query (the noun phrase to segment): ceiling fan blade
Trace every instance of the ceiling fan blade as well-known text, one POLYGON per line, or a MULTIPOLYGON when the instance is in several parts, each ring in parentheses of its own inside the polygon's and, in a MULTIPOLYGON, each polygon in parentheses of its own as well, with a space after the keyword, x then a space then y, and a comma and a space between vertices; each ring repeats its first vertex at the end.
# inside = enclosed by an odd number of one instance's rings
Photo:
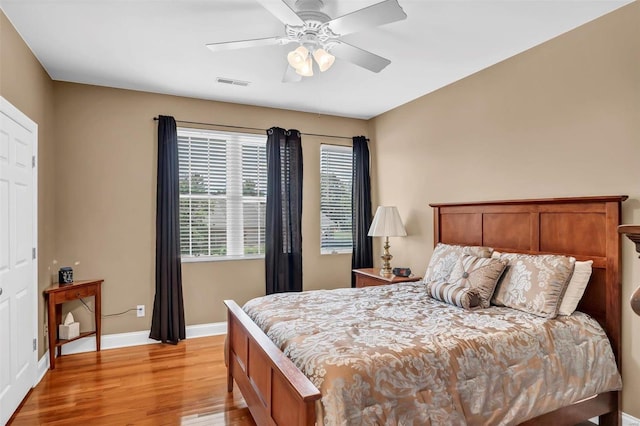
POLYGON ((282 80, 284 84, 285 83, 299 82, 302 80, 302 76, 296 72, 296 71, 292 66, 288 65, 282 80))
POLYGON ((330 49, 330 53, 340 59, 346 60, 371 71, 378 73, 392 62, 385 58, 343 42, 338 42, 330 49))
POLYGON ((257 0, 260 4, 278 19, 285 24, 299 26, 304 25, 304 20, 297 15, 294 10, 289 7, 289 5, 282 0, 257 0))
POLYGON ((282 37, 272 37, 270 38, 266 38, 246 40, 227 42, 214 43, 206 44, 207 47, 213 51, 222 51, 231 50, 254 47, 273 45, 280 45, 285 43, 282 37))
POLYGON ((406 19, 407 15, 399 4, 397 0, 387 0, 339 17, 328 22, 328 25, 335 34, 342 35, 353 33, 361 30, 394 22, 401 20, 406 19))

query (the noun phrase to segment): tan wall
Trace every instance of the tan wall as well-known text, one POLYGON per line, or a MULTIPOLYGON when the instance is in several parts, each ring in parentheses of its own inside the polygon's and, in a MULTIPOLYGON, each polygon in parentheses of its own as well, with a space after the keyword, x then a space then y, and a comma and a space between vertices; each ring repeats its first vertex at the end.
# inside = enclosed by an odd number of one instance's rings
MULTIPOLYGON (((631 5, 549 42, 374 119, 371 126, 374 144, 377 196, 381 204, 397 205, 407 227, 408 237, 391 240, 395 264, 409 265, 420 273, 424 272, 433 247, 432 211, 427 203, 499 199, 594 195, 627 194, 631 198, 623 204, 623 223, 640 223, 640 24, 640 2, 631 5)), ((623 349, 624 411, 640 418, 640 317, 634 316, 627 302, 633 290, 640 282, 640 263, 629 240, 623 239, 623 349)))
MULTIPOLYGON (((74 269, 77 278, 100 277, 105 279, 103 290, 103 313, 117 313, 144 303, 148 313, 145 318, 137 318, 134 312, 103 320, 104 334, 149 330, 154 295, 155 229, 155 197, 157 124, 152 118, 160 114, 197 122, 211 122, 265 129, 275 125, 286 128, 296 128, 304 132, 351 136, 367 133, 367 121, 279 110, 76 84, 55 82, 55 108, 59 124, 56 128, 56 178, 57 188, 56 242, 58 261, 66 264, 81 263, 74 269)), ((183 281, 187 325, 225 321, 226 315, 222 301, 230 297, 240 303, 265 293, 264 260, 246 260, 191 263, 183 263, 183 281)), ((320 143, 344 143, 349 141, 303 136, 304 180, 303 193, 303 272, 305 289, 350 286, 350 255, 320 255, 319 179, 320 143)), ((92 327, 91 314, 77 304, 73 311, 80 320, 82 329, 92 327)))
MULTIPOLYGON (((48 267, 49 260, 53 258, 54 249, 55 201, 54 155, 55 149, 53 132, 54 124, 53 95, 53 82, 1 10, 0 13, 0 95, 11 103, 38 124, 38 262, 38 293, 51 284, 50 271, 48 267)), ((40 358, 46 350, 43 326, 46 319, 43 299, 40 295, 38 307, 38 353, 40 358)))

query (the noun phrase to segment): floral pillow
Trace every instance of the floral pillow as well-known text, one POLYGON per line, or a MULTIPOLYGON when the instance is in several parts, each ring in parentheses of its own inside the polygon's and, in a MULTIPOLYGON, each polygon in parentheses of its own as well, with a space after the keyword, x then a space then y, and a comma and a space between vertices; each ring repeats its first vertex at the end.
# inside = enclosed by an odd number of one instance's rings
POLYGON ((427 291, 430 296, 435 299, 446 303, 466 309, 470 309, 479 306, 481 301, 479 294, 475 289, 468 288, 458 284, 452 284, 444 282, 432 282, 427 285, 427 291))
POLYGON ((499 259, 508 261, 508 266, 501 281, 498 286, 492 299, 492 303, 499 306, 506 306, 546 318, 555 318, 558 313, 559 306, 574 268, 575 259, 559 255, 532 255, 509 253, 503 253, 499 259))
POLYGON ((469 246, 451 245, 442 243, 438 243, 435 248, 424 276, 423 282, 427 284, 431 282, 447 282, 454 267, 459 258, 465 254, 486 258, 490 258, 493 249, 489 247, 477 246, 469 246))
POLYGON ((498 281, 502 275, 507 265, 505 260, 489 258, 484 258, 468 255, 463 255, 456 263, 450 275, 449 282, 455 284, 459 284, 464 287, 476 290, 481 300, 480 306, 487 309, 490 305, 491 299, 498 281))

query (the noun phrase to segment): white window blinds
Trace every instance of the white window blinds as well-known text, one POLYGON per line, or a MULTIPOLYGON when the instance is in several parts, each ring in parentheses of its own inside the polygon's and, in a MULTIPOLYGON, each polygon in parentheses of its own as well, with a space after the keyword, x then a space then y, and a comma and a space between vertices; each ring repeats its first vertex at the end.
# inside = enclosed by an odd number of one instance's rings
POLYGON ((178 134, 180 203, 180 224, 181 254, 184 259, 199 257, 216 259, 257 257, 264 255, 264 234, 266 191, 266 136, 179 128, 178 134))
POLYGON ((350 147, 322 144, 321 151, 320 173, 321 171, 320 186, 321 196, 320 200, 321 210, 321 254, 336 253, 346 253, 352 251, 352 148, 350 147))

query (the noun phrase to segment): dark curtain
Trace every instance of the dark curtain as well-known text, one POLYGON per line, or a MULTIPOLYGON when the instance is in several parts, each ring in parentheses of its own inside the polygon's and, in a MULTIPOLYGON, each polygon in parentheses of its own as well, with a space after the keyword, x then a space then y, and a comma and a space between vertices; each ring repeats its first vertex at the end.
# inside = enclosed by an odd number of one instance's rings
POLYGON ((182 287, 179 224, 179 179, 177 133, 175 118, 168 116, 160 116, 158 127, 157 197, 156 230, 156 291, 154 301, 150 338, 167 343, 177 344, 179 340, 185 339, 185 326, 182 287))
POLYGON ((266 294, 297 291, 302 291, 302 237, 301 230, 302 208, 302 176, 303 172, 301 138, 298 130, 286 130, 276 127, 267 130, 267 191, 265 237, 266 294))
MULTIPOLYGON (((353 182, 352 205, 352 242, 353 246, 352 261, 352 269, 367 268, 373 267, 372 243, 372 238, 367 236, 368 231, 372 221, 371 197, 370 174, 370 160, 368 144, 368 140, 363 136, 353 137, 353 159, 352 170, 353 182)), ((355 287, 355 277, 352 273, 352 287, 355 287)))

